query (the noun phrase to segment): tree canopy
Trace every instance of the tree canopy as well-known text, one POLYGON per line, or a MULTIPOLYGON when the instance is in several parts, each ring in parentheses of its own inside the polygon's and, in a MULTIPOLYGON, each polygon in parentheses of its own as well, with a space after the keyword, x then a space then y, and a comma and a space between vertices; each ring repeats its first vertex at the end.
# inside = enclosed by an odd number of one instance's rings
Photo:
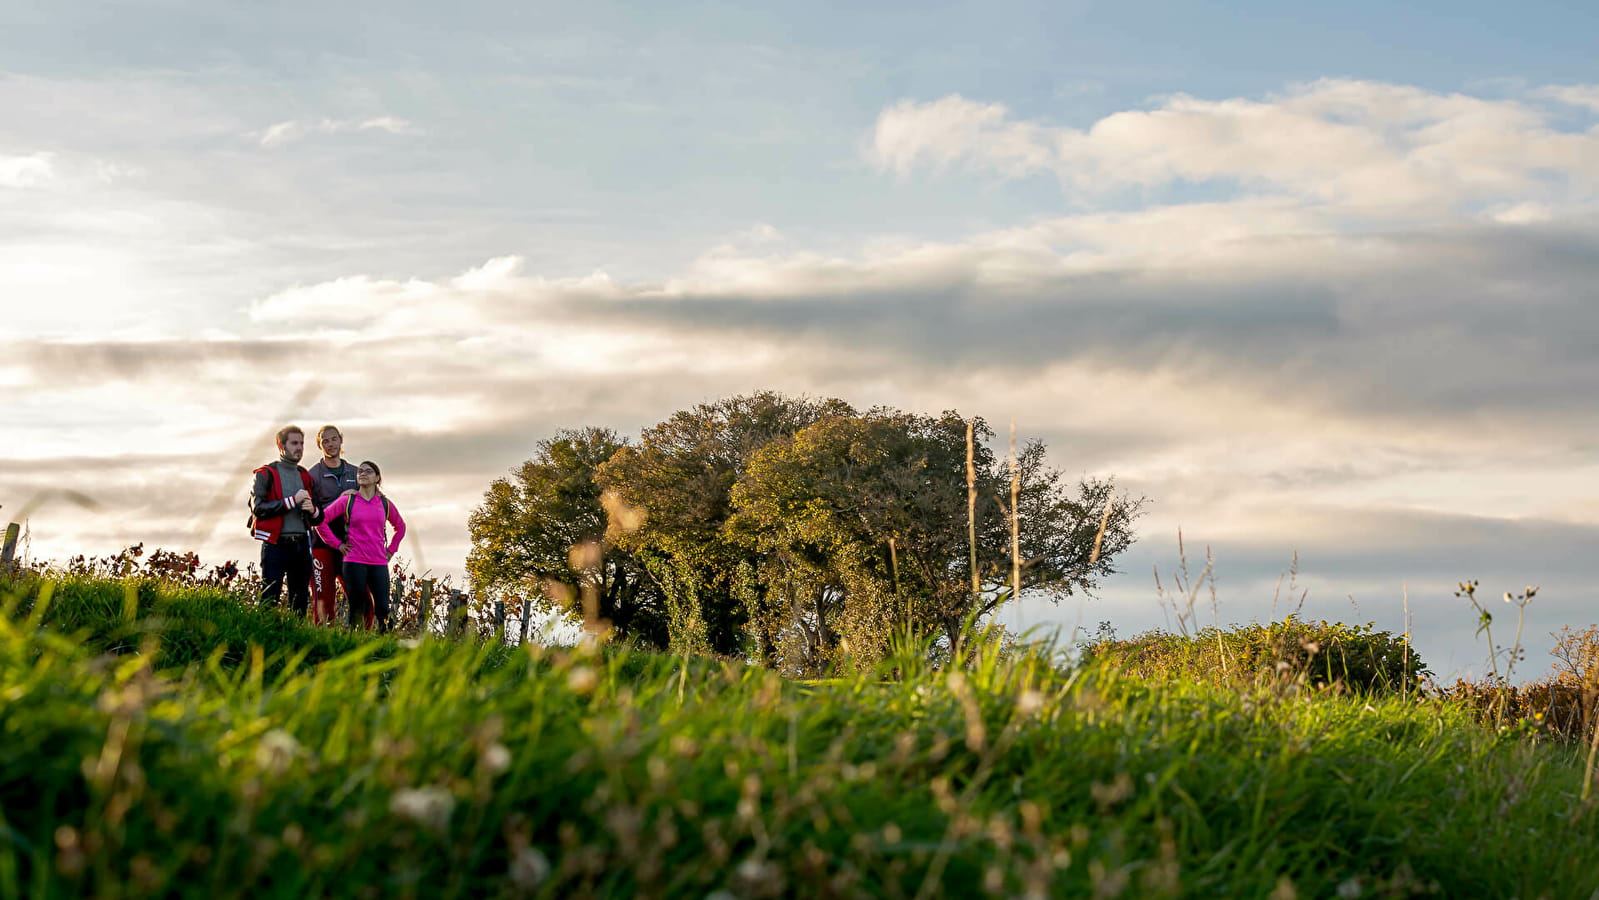
POLYGON ((535 455, 507 477, 494 480, 468 521, 471 546, 467 561, 468 576, 478 588, 538 597, 548 605, 581 621, 607 625, 621 637, 635 639, 647 646, 664 647, 669 637, 662 592, 637 558, 614 545, 617 529, 593 474, 627 442, 608 429, 588 428, 563 431, 538 445, 535 455))
POLYGON ((1110 478, 1070 480, 1047 464, 1045 444, 1032 440, 1018 449, 1014 462, 996 455, 987 423, 948 411, 934 418, 881 407, 861 413, 840 399, 798 399, 764 391, 697 406, 646 430, 636 446, 600 429, 562 432, 513 475, 493 483, 471 520, 473 547, 468 569, 476 583, 531 588, 576 616, 583 615, 583 593, 605 597, 599 611, 619 633, 653 645, 750 658, 795 674, 816 673, 845 662, 869 663, 882 657, 896 628, 944 637, 947 649, 956 646, 964 622, 980 621, 1021 591, 1052 600, 1096 588, 1134 538, 1132 526, 1145 500, 1118 496, 1110 478), (570 552, 573 545, 594 548, 579 562, 570 552), (1011 555, 1014 524, 1019 555, 1011 555), (972 437, 968 484, 968 428, 972 437))

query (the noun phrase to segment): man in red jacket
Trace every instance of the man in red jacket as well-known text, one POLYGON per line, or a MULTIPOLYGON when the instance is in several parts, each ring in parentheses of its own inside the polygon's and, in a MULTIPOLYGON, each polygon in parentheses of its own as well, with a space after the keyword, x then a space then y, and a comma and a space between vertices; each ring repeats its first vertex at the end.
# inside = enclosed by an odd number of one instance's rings
POLYGON ((261 605, 277 605, 286 579, 289 587, 289 605, 295 614, 302 617, 306 614, 312 565, 310 542, 311 527, 323 521, 323 513, 312 500, 310 475, 299 463, 304 451, 304 432, 297 426, 289 425, 275 435, 280 458, 255 470, 251 506, 253 535, 262 542, 261 566, 262 574, 261 605))

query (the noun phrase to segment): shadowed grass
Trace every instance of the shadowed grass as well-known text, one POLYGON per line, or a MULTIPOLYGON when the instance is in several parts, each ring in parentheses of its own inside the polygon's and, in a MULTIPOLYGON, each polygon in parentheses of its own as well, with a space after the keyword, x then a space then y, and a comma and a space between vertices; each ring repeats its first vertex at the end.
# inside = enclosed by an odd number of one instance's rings
POLYGON ((962 673, 934 672, 914 653, 891 661, 901 680, 887 685, 870 675, 799 685, 755 667, 617 650, 602 654, 430 641, 411 646, 307 628, 268 613, 226 609, 227 598, 197 590, 136 592, 132 620, 121 583, 60 585, 40 604, 41 582, 0 584, 10 609, 0 622, 0 894, 7 896, 701 896, 723 889, 735 896, 1245 896, 1587 896, 1598 883, 1599 833, 1593 810, 1576 803, 1582 771, 1569 750, 1492 735, 1446 704, 1322 693, 1290 682, 1231 692, 1196 684, 1147 682, 1102 666, 1060 673, 1038 657, 980 650, 962 673))

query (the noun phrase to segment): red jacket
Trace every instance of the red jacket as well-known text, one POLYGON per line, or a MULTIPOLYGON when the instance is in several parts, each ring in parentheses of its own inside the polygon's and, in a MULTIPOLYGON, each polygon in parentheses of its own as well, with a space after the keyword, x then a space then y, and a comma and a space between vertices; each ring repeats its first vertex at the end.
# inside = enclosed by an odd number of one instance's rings
MULTIPOLYGON (((269 486, 265 497, 255 497, 252 503, 252 514, 249 523, 253 538, 271 544, 276 544, 281 534, 284 513, 291 507, 285 500, 281 479, 276 463, 270 463, 255 470, 253 474, 257 476, 266 473, 269 479, 269 486)), ((312 481, 306 469, 297 466, 304 488, 310 493, 312 486, 312 481)), ((321 520, 320 509, 309 515, 308 528, 321 520)))

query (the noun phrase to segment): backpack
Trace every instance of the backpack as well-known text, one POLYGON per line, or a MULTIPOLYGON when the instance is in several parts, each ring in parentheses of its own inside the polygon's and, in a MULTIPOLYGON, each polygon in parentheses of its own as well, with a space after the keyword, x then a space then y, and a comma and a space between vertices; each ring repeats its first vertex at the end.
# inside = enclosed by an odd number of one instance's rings
MULTIPOLYGON (((348 541, 350 533, 350 528, 353 522, 353 513, 352 506, 353 502, 349 497, 359 497, 359 493, 342 495, 347 501, 343 519, 345 530, 342 540, 348 541)), ((383 509, 383 520, 386 528, 390 512, 390 502, 385 495, 379 492, 377 496, 381 501, 383 509)))

